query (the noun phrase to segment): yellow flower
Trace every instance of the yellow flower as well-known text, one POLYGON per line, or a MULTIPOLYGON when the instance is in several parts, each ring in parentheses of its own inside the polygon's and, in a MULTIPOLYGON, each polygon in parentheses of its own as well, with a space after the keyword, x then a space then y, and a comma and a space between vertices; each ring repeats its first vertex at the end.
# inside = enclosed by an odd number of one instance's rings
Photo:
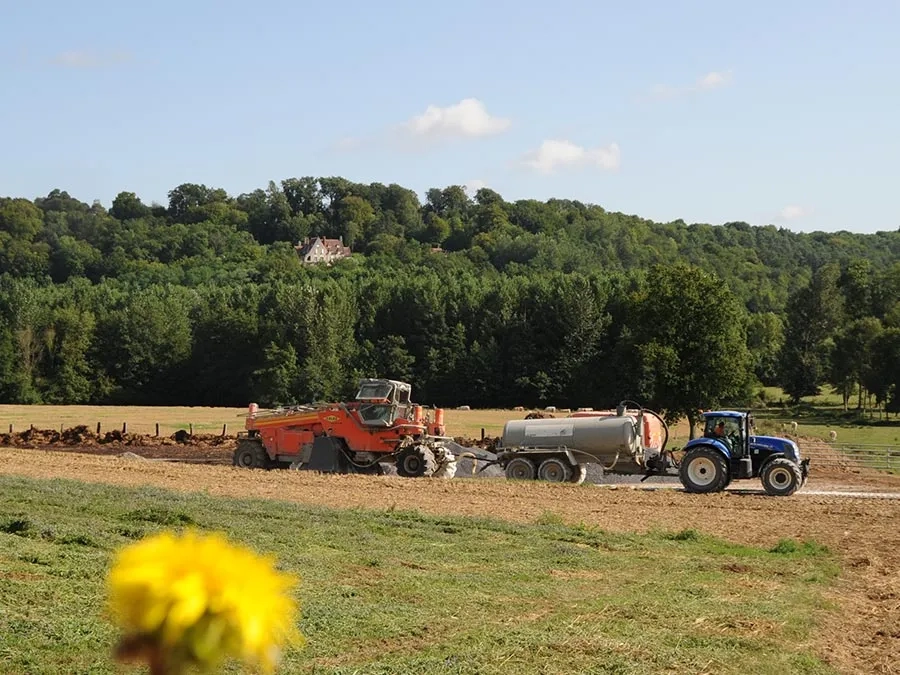
POLYGON ((279 661, 282 648, 288 644, 302 644, 304 638, 295 625, 299 608, 291 592, 297 584, 297 577, 276 571, 272 558, 232 544, 219 534, 203 535, 190 531, 182 535, 165 532, 148 537, 119 551, 107 578, 110 609, 126 634, 120 649, 121 654, 139 655, 150 661, 153 671, 161 673, 180 672, 188 663, 211 669, 230 656, 245 660, 271 674, 279 661))

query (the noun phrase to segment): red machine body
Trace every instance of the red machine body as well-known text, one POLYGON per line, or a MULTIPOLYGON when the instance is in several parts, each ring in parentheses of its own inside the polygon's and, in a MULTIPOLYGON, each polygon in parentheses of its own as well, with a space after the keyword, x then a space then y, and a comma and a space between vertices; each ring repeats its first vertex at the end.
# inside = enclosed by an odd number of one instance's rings
POLYGON ((234 458, 234 465, 249 468, 303 468, 331 472, 381 473, 380 463, 396 463, 400 475, 443 475, 448 472, 455 473, 455 457, 441 442, 446 439, 442 408, 434 409, 434 416, 430 420, 423 407, 411 401, 411 385, 394 380, 366 379, 361 381, 355 401, 296 407, 260 412, 255 403, 250 405, 245 424, 247 436, 240 439, 234 458))

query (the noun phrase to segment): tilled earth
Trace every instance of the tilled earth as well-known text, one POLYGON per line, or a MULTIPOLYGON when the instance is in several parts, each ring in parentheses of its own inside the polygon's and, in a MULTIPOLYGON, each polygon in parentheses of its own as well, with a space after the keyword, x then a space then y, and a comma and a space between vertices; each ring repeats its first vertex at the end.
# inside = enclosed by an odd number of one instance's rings
MULTIPOLYGON (((527 522, 551 512, 569 523, 583 523, 613 531, 645 532, 649 530, 693 528, 728 540, 769 547, 782 538, 811 539, 828 546, 841 557, 844 572, 831 596, 841 609, 828 615, 814 639, 819 654, 843 673, 900 673, 900 500, 808 495, 783 499, 729 492, 713 495, 690 495, 677 490, 640 490, 631 485, 612 485, 603 487, 469 478, 464 470, 457 479, 405 479, 394 476, 322 475, 298 471, 253 471, 224 466, 149 461, 122 447, 102 455, 31 448, 0 448, 0 474, 47 478, 68 478, 126 486, 148 485, 180 491, 204 491, 217 496, 270 498, 324 506, 416 509, 427 513, 494 517, 527 522)), ((828 484, 845 487, 853 483, 829 478, 828 484)), ((814 488, 814 475, 806 489, 814 488)))

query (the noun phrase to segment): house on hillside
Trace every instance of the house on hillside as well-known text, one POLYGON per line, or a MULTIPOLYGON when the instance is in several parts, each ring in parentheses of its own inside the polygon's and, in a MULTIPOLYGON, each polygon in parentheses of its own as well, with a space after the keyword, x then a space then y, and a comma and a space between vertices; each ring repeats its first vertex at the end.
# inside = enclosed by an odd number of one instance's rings
POLYGON ((351 249, 344 245, 342 236, 338 239, 331 239, 320 237, 312 238, 308 237, 294 246, 304 264, 313 264, 323 262, 329 263, 335 260, 351 256, 351 249))

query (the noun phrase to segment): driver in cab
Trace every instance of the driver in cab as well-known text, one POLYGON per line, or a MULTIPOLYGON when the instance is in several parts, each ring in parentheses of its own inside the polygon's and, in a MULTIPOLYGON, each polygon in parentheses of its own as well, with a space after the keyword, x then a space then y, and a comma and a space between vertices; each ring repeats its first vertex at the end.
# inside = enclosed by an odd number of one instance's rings
POLYGON ((722 440, 726 440, 725 425, 724 420, 720 420, 715 427, 713 431, 714 437, 722 440))
POLYGON ((730 450, 732 450, 733 440, 726 432, 726 428, 725 421, 720 419, 713 429, 711 435, 711 437, 720 441, 730 450))

